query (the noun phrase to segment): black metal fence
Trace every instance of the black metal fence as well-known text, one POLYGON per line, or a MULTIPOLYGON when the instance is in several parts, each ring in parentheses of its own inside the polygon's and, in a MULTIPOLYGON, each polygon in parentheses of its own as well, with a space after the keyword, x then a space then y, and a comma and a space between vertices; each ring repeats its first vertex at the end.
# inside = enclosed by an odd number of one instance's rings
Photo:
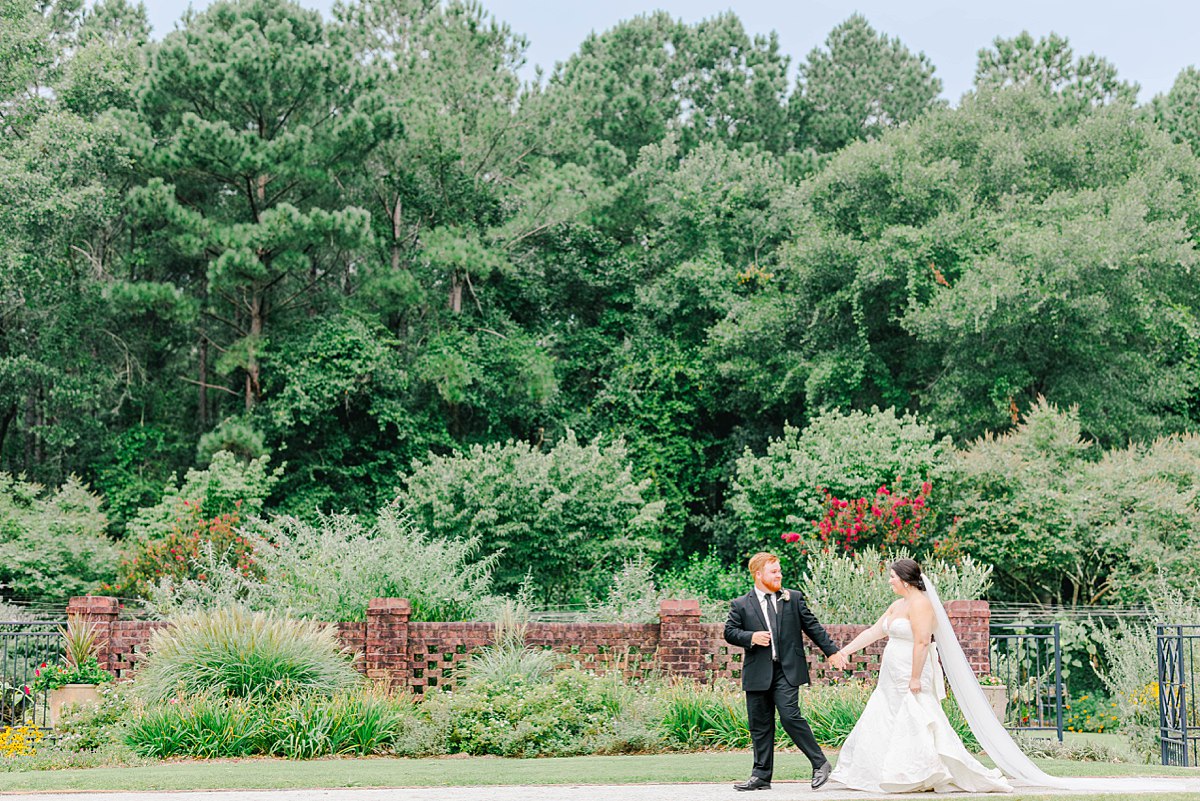
POLYGON ((37 621, 33 622, 0 622, 0 669, 4 670, 0 684, 0 727, 30 724, 45 728, 47 724, 47 694, 34 692, 33 688, 37 674, 44 664, 53 664, 62 658, 62 636, 59 628, 66 624, 61 621, 37 621))
POLYGON ((990 627, 990 660, 992 673, 1007 687, 1007 704, 1004 717, 1005 727, 1014 732, 1054 732, 1061 743, 1063 736, 1063 708, 1064 696, 1060 631, 1060 623, 993 623, 990 627))
POLYGON ((1200 765, 1200 700, 1197 696, 1197 674, 1200 670, 1197 659, 1200 654, 1200 624, 1163 625, 1156 626, 1161 757, 1162 765, 1187 766, 1200 765))

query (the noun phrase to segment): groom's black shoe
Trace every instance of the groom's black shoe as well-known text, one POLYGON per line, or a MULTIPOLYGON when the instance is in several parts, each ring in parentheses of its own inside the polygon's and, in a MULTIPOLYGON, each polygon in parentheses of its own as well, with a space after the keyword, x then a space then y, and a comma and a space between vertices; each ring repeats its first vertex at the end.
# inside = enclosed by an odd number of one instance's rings
POLYGON ((753 776, 744 783, 734 784, 734 789, 740 791, 763 790, 767 790, 771 789, 771 782, 758 776, 753 776))
POLYGON ((832 767, 830 762, 826 761, 824 764, 814 770, 811 785, 812 789, 818 789, 828 781, 832 767))

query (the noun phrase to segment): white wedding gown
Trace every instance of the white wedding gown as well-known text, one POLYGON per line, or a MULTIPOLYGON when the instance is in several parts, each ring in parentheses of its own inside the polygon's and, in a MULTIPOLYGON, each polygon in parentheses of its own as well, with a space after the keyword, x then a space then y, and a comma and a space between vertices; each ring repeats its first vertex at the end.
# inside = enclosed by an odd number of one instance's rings
POLYGON ((921 674, 921 693, 915 694, 909 690, 914 642, 911 624, 907 618, 884 619, 884 631, 888 638, 880 666, 878 682, 861 716, 843 746, 830 779, 852 789, 875 792, 894 793, 932 790, 936 792, 1008 792, 1013 789, 999 770, 986 768, 967 751, 946 717, 938 698, 944 692, 940 668, 935 671, 936 659, 932 647, 921 674))

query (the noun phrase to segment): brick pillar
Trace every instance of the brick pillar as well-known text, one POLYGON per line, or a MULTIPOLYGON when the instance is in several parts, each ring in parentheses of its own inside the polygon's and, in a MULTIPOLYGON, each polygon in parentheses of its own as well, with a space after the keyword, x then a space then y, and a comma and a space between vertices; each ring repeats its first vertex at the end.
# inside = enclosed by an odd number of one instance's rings
POLYGON ((990 606, 987 601, 979 600, 971 601, 957 600, 944 603, 945 609, 968 661, 977 675, 990 673, 990 606))
POLYGON ((665 600, 660 602, 660 636, 657 659, 659 667, 668 675, 686 676, 699 680, 704 679, 706 662, 703 649, 708 640, 700 619, 701 614, 699 601, 694 599, 684 600, 665 600))
POLYGON ((378 598, 370 600, 367 612, 365 644, 365 673, 368 678, 384 682, 392 687, 407 688, 412 674, 408 651, 408 631, 411 608, 409 599, 393 598, 378 598))
POLYGON ((114 626, 119 616, 120 604, 118 598, 103 596, 78 596, 70 598, 65 612, 68 619, 78 617, 95 624, 98 662, 102 669, 112 671, 113 667, 110 663, 110 650, 114 626))

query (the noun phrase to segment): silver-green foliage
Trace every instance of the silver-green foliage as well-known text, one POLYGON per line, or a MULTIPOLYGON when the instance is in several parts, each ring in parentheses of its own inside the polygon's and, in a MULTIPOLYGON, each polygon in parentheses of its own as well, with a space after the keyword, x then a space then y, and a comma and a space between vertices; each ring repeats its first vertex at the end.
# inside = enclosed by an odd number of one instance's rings
POLYGON ((154 633, 147 646, 147 655, 137 674, 136 683, 140 696, 152 702, 206 695, 240 698, 256 696, 280 697, 296 693, 330 694, 355 687, 362 681, 352 664, 353 656, 339 644, 333 628, 314 622, 291 619, 271 613, 253 612, 238 606, 186 615, 154 633))
POLYGON ((1080 409, 1063 409, 1041 399, 1013 431, 998 437, 987 436, 954 454, 954 484, 947 510, 958 520, 957 535, 971 554, 996 566, 997 598, 1039 598, 1066 605, 1100 603, 1144 603, 1150 600, 1159 570, 1175 588, 1183 590, 1200 582, 1200 541, 1193 535, 1200 525, 1200 438, 1193 434, 1165 436, 1152 442, 1103 451, 1083 433, 1080 409))
MULTIPOLYGON (((874 548, 866 548, 852 555, 843 555, 821 551, 809 553, 806 571, 801 582, 801 587, 810 608, 824 624, 870 624, 875 622, 896 598, 888 582, 890 561, 909 555, 905 553, 892 554, 886 559, 874 548)), ((982 597, 989 587, 992 568, 966 556, 956 563, 937 560, 928 561, 922 565, 922 571, 932 579, 943 600, 974 600, 982 597)))
POLYGON ((543 683, 550 680, 559 658, 551 651, 533 649, 526 646, 528 610, 522 603, 508 600, 500 608, 495 624, 494 643, 472 656, 467 665, 466 678, 468 686, 482 683, 526 685, 543 683))
POLYGON ((202 549, 196 572, 205 576, 203 581, 189 578, 176 582, 166 578, 151 590, 148 606, 157 617, 166 618, 198 609, 216 609, 235 604, 258 610, 286 610, 292 616, 328 621, 363 620, 371 598, 400 597, 410 599, 413 620, 446 620, 476 617, 491 606, 490 583, 496 555, 480 556, 477 542, 437 539, 422 530, 394 505, 388 505, 370 523, 350 514, 320 515, 315 523, 280 516, 269 522, 255 521, 246 532, 255 543, 257 564, 262 572, 262 580, 239 573, 210 549, 202 549))
POLYGON ((82 595, 93 590, 97 584, 114 579, 118 552, 105 534, 106 518, 101 509, 102 501, 75 477, 70 478, 60 487, 50 490, 0 472, 0 577, 14 597, 31 600, 61 602, 74 595, 82 595))
POLYGON ((491 576, 497 556, 480 554, 479 539, 453 540, 433 537, 393 504, 382 508, 373 522, 366 523, 356 516, 342 514, 322 516, 314 524, 283 516, 259 530, 262 537, 274 545, 260 549, 260 562, 265 574, 263 591, 277 608, 286 608, 298 616, 326 620, 363 620, 370 599, 380 597, 403 597, 411 601, 413 620, 448 620, 474 617, 476 607, 490 597, 491 576))
POLYGON ((1159 708, 1159 692, 1156 652, 1158 647, 1156 624, 1193 624, 1200 619, 1200 596, 1186 594, 1174 588, 1166 574, 1158 574, 1149 606, 1149 619, 1120 619, 1113 625, 1101 625, 1095 632, 1096 641, 1103 655, 1096 671, 1117 706, 1121 730, 1134 750, 1148 761, 1158 754, 1159 708))

